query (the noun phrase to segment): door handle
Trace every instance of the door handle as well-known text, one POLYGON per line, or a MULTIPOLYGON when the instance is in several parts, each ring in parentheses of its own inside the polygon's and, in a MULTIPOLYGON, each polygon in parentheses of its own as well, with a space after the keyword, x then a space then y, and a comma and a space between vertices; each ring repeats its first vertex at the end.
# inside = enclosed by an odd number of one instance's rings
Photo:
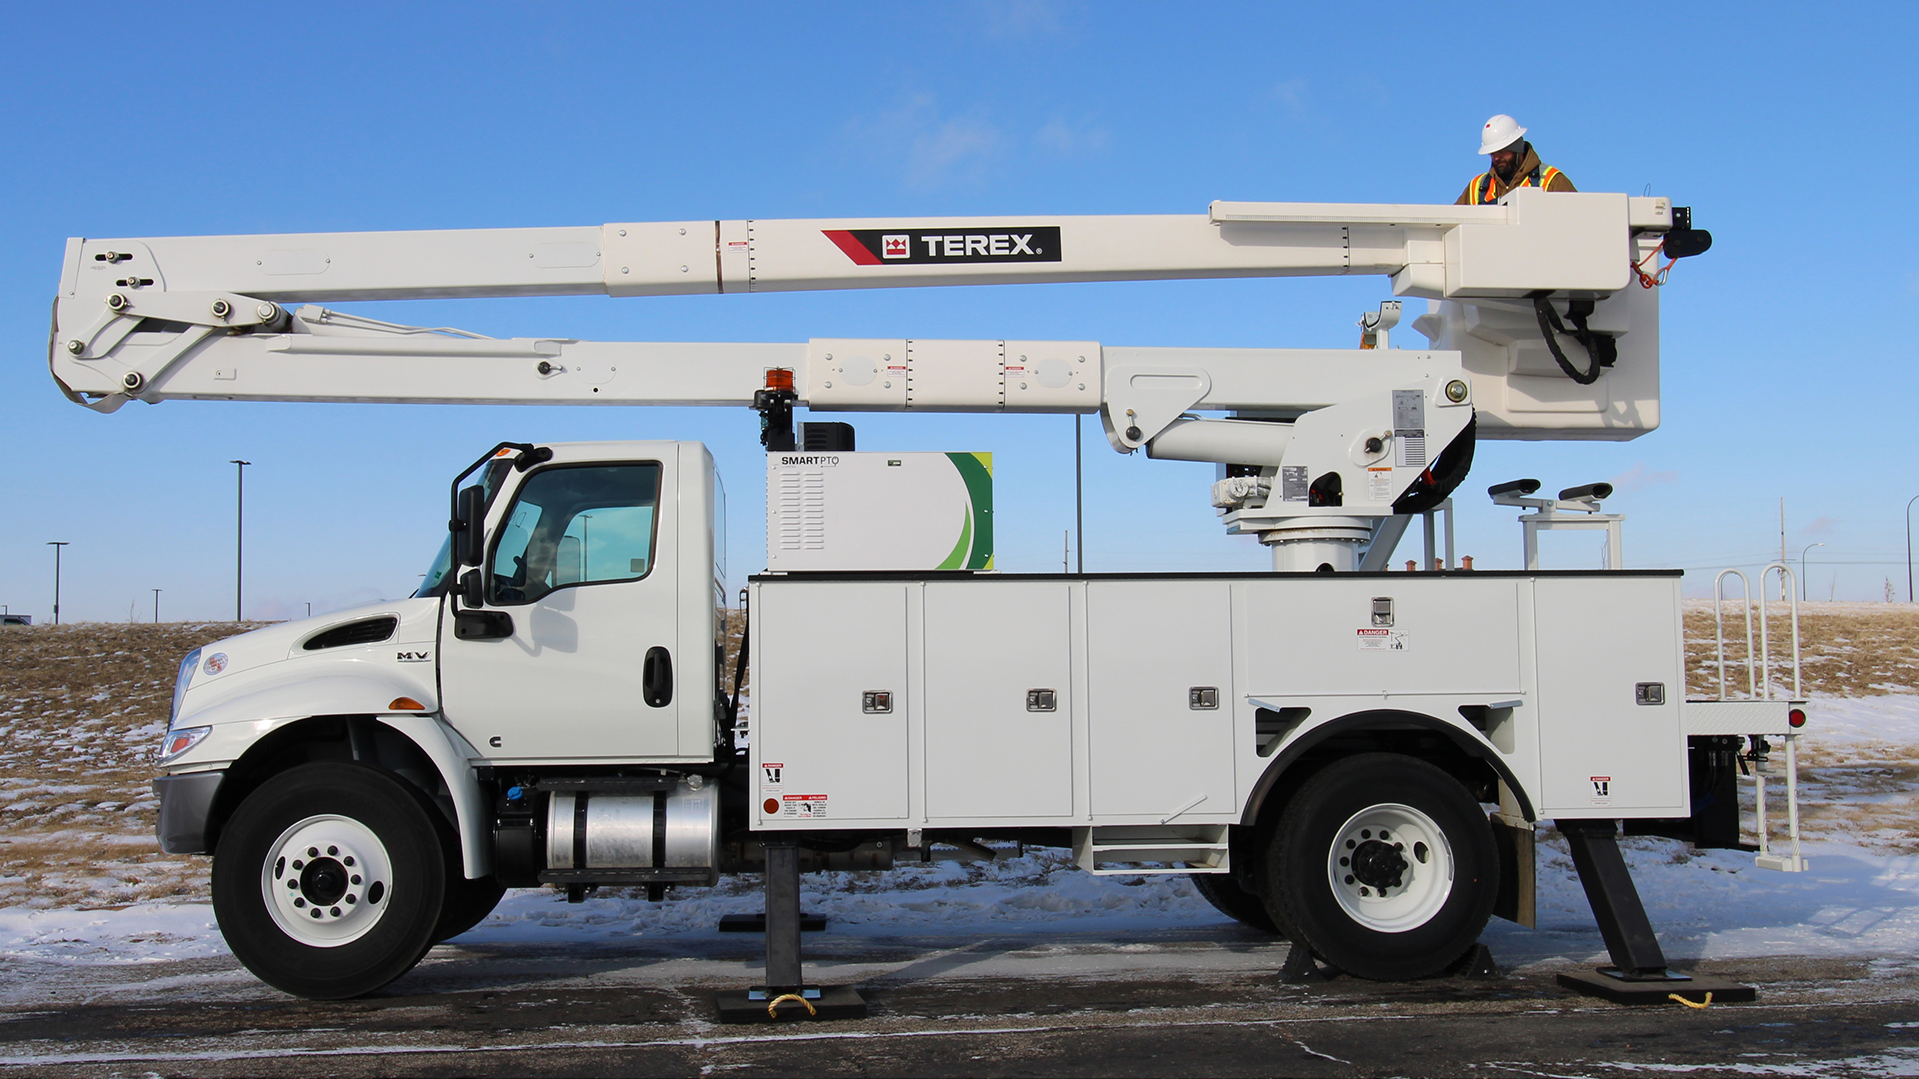
POLYGON ((656 708, 664 707, 671 702, 673 693, 673 674, 670 654, 664 646, 654 646, 647 651, 643 664, 643 699, 648 706, 656 708))

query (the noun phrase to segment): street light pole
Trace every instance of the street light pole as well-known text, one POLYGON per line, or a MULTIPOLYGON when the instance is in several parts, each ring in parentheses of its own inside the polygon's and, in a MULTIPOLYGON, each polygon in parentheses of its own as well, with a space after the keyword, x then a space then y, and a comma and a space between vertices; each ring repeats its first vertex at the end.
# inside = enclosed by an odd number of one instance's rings
POLYGON ((229 461, 236 466, 236 622, 243 621, 243 510, 244 468, 252 463, 238 459, 229 461))
POLYGON ((153 587, 152 591, 154 595, 154 622, 157 626, 159 622, 159 597, 162 589, 153 587))
POLYGON ((1911 515, 1914 502, 1919 502, 1919 495, 1915 495, 1913 499, 1909 500, 1906 512, 1906 536, 1908 576, 1908 602, 1912 604, 1914 600, 1913 591, 1913 572, 1911 515))
POLYGON ((1806 601, 1807 593, 1806 555, 1812 547, 1826 545, 1822 542, 1813 542, 1802 549, 1801 564, 1801 600, 1806 601))
POLYGON ((59 625, 61 570, 61 548, 70 545, 69 541, 48 541, 48 545, 55 546, 56 562, 55 589, 53 607, 53 625, 59 625))

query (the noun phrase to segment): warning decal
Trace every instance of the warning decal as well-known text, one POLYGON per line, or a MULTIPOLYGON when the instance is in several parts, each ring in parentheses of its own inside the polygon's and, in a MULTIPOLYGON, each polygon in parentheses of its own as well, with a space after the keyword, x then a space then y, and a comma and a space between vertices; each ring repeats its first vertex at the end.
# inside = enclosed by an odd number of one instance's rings
POLYGON ((1590 780, 1592 787, 1591 804, 1602 805, 1610 804, 1612 800, 1610 786, 1611 776, 1591 776, 1590 780))
POLYGON ((762 763, 763 786, 778 786, 782 783, 783 771, 783 763, 762 763))
POLYGON ((1406 636, 1405 632, 1387 628, 1362 628, 1357 630, 1358 650, 1363 651, 1381 651, 1402 652, 1407 650, 1406 636))
POLYGON ((819 819, 827 816, 828 796, 824 794, 807 794, 803 795, 787 794, 782 797, 780 817, 785 818, 798 818, 819 819))
POLYGON ((1368 482, 1367 501, 1374 503, 1389 503, 1393 501, 1392 483, 1393 471, 1392 467, 1373 467, 1368 469, 1368 482))

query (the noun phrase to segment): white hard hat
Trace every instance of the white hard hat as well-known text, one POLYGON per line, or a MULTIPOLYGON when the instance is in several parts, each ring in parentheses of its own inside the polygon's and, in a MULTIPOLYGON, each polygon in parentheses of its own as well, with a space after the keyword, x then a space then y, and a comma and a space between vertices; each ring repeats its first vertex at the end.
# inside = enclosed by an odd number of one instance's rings
POLYGON ((1498 114, 1487 120, 1482 129, 1482 142, 1478 152, 1483 155, 1493 153, 1514 144, 1526 134, 1527 129, 1518 125, 1517 121, 1509 115, 1498 114))

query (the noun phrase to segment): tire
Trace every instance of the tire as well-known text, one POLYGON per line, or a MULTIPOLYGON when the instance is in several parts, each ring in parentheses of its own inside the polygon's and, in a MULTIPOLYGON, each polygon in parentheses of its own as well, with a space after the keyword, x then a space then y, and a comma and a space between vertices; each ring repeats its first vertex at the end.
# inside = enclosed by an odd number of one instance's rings
POLYGON ((1242 888, 1229 874, 1221 873, 1191 874, 1190 879, 1197 893, 1218 911, 1248 927, 1268 934, 1283 935, 1260 898, 1242 888))
POLYGON ((1266 865, 1268 892, 1281 922, 1296 927, 1297 938, 1328 962, 1359 977, 1382 981, 1411 980, 1441 973, 1475 944, 1489 919, 1498 891, 1498 858, 1487 816, 1460 783, 1431 764, 1398 754, 1371 753, 1340 760, 1310 779, 1288 806, 1270 840, 1266 865))
POLYGON ((378 990, 411 969, 430 946, 444 906, 452 861, 450 831, 439 811, 414 788, 389 773, 365 765, 329 762, 303 765, 282 774, 248 796, 231 817, 218 844, 212 869, 212 898, 218 926, 237 959, 266 984, 308 999, 345 999, 378 990))
POLYGON ((506 890, 494 876, 468 880, 457 870, 450 874, 441 913, 432 937, 432 943, 437 944, 461 935, 475 927, 495 909, 506 890))

